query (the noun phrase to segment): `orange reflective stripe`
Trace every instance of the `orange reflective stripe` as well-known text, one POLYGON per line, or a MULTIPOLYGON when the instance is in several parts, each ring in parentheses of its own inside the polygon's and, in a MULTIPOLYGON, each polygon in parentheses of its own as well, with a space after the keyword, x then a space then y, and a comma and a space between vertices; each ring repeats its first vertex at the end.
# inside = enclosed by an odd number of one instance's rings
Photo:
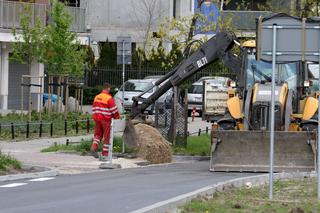
POLYGON ((108 104, 108 102, 112 97, 111 95, 103 93, 101 93, 95 97, 94 102, 102 103, 104 104, 108 104))

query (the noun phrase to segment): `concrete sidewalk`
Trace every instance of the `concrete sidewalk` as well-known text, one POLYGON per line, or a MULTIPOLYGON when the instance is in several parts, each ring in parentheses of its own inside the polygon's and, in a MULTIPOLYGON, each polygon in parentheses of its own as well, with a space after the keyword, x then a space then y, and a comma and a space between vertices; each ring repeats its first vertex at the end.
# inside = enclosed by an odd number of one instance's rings
MULTIPOLYGON (((85 140, 93 138, 91 134, 87 136, 83 136, 63 138, 41 139, 33 140, 22 142, 0 142, 0 148, 2 152, 11 154, 12 155, 22 162, 26 164, 51 168, 59 171, 60 174, 72 174, 85 173, 99 170, 99 166, 101 162, 91 156, 81 156, 77 154, 59 153, 41 153, 41 150, 54 144, 55 143, 60 144, 64 144, 68 138, 70 142, 79 142, 83 139, 85 140)), ((126 159, 121 158, 117 159, 114 159, 112 163, 119 164, 124 168, 139 167, 135 163, 143 161, 140 159, 126 159)))

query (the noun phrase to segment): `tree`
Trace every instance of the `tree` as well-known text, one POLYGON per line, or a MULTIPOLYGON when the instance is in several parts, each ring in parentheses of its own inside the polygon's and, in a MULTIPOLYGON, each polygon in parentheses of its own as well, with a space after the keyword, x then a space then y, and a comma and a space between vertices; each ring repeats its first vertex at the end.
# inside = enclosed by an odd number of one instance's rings
POLYGON ((132 1, 133 15, 132 19, 136 22, 138 29, 138 30, 142 30, 143 35, 142 36, 143 40, 142 45, 142 49, 145 50, 149 44, 151 37, 151 32, 153 27, 163 12, 158 6, 159 6, 158 1, 156 0, 139 0, 138 2, 134 1, 134 4, 132 1))
MULTIPOLYGON (((31 5, 26 4, 22 7, 22 11, 20 19, 20 28, 18 32, 14 27, 12 32, 15 38, 16 42, 13 43, 13 53, 9 60, 11 60, 19 62, 23 64, 27 64, 28 70, 29 75, 31 75, 31 64, 34 62, 43 62, 43 50, 44 52, 43 43, 43 38, 42 40, 43 32, 43 27, 39 17, 36 17, 34 25, 32 25, 32 18, 33 18, 32 14, 31 5)), ((29 114, 29 120, 31 120, 31 113, 32 109, 31 100, 31 90, 29 90, 29 110, 28 108, 29 114)))
POLYGON ((140 70, 143 62, 144 61, 142 52, 147 52, 151 49, 147 47, 151 46, 152 34, 153 29, 157 22, 161 17, 164 11, 162 10, 161 5, 158 0, 140 0, 138 1, 132 1, 132 12, 133 16, 131 18, 135 23, 137 27, 138 32, 141 32, 142 43, 142 47, 139 48, 139 51, 136 52, 138 59, 138 61, 137 59, 139 71, 140 70))
POLYGON ((23 64, 28 64, 28 73, 31 74, 31 64, 34 62, 43 62, 43 53, 44 49, 43 36, 44 30, 39 17, 36 17, 34 25, 32 25, 32 12, 30 4, 25 4, 22 9, 22 14, 20 18, 20 28, 18 31, 14 28, 12 32, 17 42, 13 42, 13 53, 10 59, 17 61, 23 64))
MULTIPOLYGON (((275 13, 286 13, 290 15, 301 17, 306 17, 319 16, 320 14, 320 0, 289 0, 291 1, 285 0, 267 0, 267 1, 262 4, 263 3, 257 3, 258 10, 262 10, 271 11, 275 13)), ((248 4, 243 3, 238 5, 238 7, 244 10, 248 9, 248 4)))
POLYGON ((51 3, 52 6, 49 12, 49 16, 51 20, 46 28, 45 33, 44 40, 46 53, 44 59, 45 57, 45 62, 48 68, 48 74, 70 74, 75 76, 79 76, 83 75, 83 69, 85 62, 85 50, 81 47, 80 43, 77 39, 77 34, 70 31, 70 27, 72 22, 72 18, 66 9, 64 4, 56 0, 52 0, 51 3))
POLYGON ((97 63, 97 67, 102 68, 108 67, 113 67, 117 65, 117 56, 116 43, 112 43, 107 40, 106 40, 105 44, 104 42, 101 48, 99 60, 98 58, 97 63))

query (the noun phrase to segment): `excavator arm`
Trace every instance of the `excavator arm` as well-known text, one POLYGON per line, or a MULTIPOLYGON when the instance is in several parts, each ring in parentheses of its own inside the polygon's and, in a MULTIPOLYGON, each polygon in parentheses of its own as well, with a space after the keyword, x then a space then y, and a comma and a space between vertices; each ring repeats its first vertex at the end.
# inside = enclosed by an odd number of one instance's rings
POLYGON ((140 94, 140 95, 133 98, 133 103, 131 112, 130 117, 132 119, 141 114, 160 97, 167 91, 174 86, 178 86, 185 80, 196 73, 201 70, 215 61, 220 59, 223 63, 233 71, 237 73, 240 69, 241 65, 241 59, 237 56, 232 53, 231 50, 234 44, 238 44, 234 35, 226 31, 221 31, 223 32, 219 32, 205 43, 197 50, 192 54, 183 60, 181 63, 162 78, 158 80, 155 84, 158 88, 152 95, 147 98, 142 97, 145 93, 140 94), (163 84, 160 86, 158 85, 163 84))

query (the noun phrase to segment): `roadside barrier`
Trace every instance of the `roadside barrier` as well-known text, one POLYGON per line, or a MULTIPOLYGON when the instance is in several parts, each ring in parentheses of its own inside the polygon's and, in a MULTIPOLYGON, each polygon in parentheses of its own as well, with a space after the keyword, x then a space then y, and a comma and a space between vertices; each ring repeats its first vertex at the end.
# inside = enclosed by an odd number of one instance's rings
POLYGON ((25 139, 34 138, 42 138, 43 136, 48 137, 59 136, 63 136, 83 134, 89 134, 93 127, 93 120, 88 118, 89 119, 75 120, 66 120, 58 122, 50 122, 46 121, 30 122, 29 121, 21 123, 0 123, 0 139, 10 139, 14 140, 18 138, 27 138, 25 139))

